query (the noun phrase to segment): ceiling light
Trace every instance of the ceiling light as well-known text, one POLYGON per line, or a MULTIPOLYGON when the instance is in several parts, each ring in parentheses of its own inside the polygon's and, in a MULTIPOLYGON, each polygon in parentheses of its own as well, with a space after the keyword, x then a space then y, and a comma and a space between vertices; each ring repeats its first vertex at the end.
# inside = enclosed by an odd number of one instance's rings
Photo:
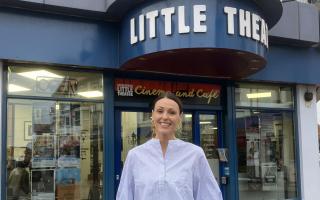
POLYGON ((27 88, 17 85, 13 84, 9 84, 8 87, 8 91, 11 92, 18 92, 29 91, 32 89, 27 88))
POLYGON ((102 97, 103 95, 104 94, 100 91, 96 91, 98 90, 94 91, 90 91, 82 92, 78 92, 78 95, 88 98, 102 97))
POLYGON ((247 94, 247 98, 251 99, 252 98, 265 98, 273 96, 271 94, 271 92, 265 92, 263 93, 251 93, 247 94))
POLYGON ((58 79, 62 79, 64 77, 59 75, 58 75, 45 70, 40 70, 36 71, 32 71, 17 73, 19 75, 35 80, 39 81, 44 79, 47 80, 54 79, 54 78, 58 79))
POLYGON ((213 122, 207 121, 200 121, 200 124, 211 124, 213 122))
POLYGON ((184 117, 187 118, 192 118, 192 114, 185 114, 184 117))

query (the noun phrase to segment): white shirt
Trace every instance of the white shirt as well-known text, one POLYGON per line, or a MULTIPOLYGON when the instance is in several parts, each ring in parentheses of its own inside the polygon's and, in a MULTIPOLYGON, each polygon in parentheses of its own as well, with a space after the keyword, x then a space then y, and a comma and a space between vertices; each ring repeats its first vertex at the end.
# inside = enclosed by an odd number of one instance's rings
POLYGON ((165 157, 163 157, 160 143, 158 139, 152 139, 144 144, 136 147, 129 151, 123 170, 116 198, 118 200, 222 200, 222 195, 219 187, 212 173, 209 165, 202 148, 190 143, 177 139, 169 141, 165 157))

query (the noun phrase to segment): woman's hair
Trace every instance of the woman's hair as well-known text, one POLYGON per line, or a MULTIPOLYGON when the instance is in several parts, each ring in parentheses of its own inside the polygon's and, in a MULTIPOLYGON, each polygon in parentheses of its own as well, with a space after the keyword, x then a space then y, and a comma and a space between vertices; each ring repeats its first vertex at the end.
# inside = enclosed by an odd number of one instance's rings
POLYGON ((158 97, 154 99, 151 105, 151 109, 154 110, 155 104, 160 100, 164 98, 167 98, 174 101, 178 104, 179 108, 179 113, 181 114, 183 110, 182 103, 180 99, 171 92, 167 91, 168 92, 162 92, 158 97))

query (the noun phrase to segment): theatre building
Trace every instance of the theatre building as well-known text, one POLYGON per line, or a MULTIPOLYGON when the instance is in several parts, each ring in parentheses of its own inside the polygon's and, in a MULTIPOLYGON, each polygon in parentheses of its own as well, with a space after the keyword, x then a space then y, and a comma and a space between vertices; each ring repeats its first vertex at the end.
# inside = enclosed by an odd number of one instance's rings
MULTIPOLYGON (((177 138, 202 146, 225 200, 316 200, 320 195, 320 150, 319 146, 320 116, 320 74, 319 7, 318 1, 242 0, 155 0, 151 1, 113 0, 12 0, 0 2, 0 88, 1 100, 0 125, 1 129, 0 146, 0 199, 65 200, 114 200, 122 170, 128 151, 152 138, 150 102, 163 91, 170 91, 180 97, 184 105, 182 130, 177 131, 177 138)), ((181 187, 181 194, 189 188, 181 187)))

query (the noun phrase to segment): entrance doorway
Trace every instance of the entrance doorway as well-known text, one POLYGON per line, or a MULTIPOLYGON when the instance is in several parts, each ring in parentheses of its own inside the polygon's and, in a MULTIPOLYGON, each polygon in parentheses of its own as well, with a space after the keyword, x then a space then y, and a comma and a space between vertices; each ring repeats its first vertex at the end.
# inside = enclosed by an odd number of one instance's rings
MULTIPOLYGON (((220 184, 221 165, 219 158, 218 149, 223 148, 223 141, 221 123, 221 111, 200 112, 198 111, 188 111, 183 113, 182 128, 181 132, 177 133, 176 137, 184 141, 193 143, 202 147, 204 151, 217 182, 220 184)), ((118 186, 123 165, 127 156, 129 150, 138 145, 140 145, 152 138, 151 121, 151 113, 143 111, 121 110, 117 110, 116 113, 115 118, 118 123, 116 125, 116 185, 118 186)))

